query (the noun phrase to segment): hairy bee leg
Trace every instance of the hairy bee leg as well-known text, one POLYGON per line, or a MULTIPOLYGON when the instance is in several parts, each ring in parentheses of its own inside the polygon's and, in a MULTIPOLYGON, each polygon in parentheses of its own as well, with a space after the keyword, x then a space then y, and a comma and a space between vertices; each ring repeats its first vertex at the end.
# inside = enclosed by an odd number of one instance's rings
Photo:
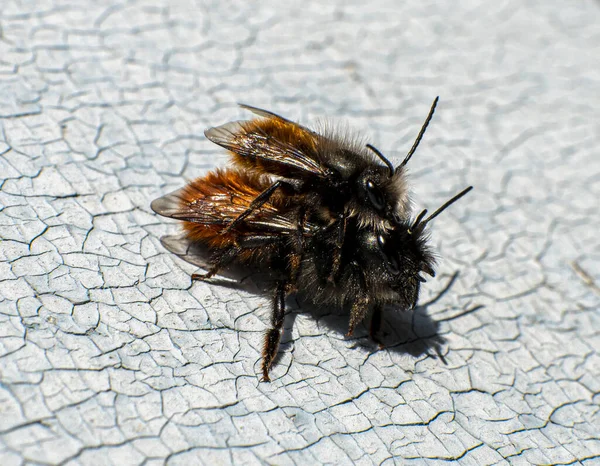
POLYGON ((263 374, 262 381, 266 382, 270 382, 269 371, 277 353, 281 337, 281 332, 284 321, 285 311, 285 300, 287 285, 285 282, 279 282, 276 289, 273 304, 273 310, 271 318, 272 328, 268 330, 265 336, 263 350, 263 359, 262 370, 263 374))
POLYGON ((304 231, 308 215, 305 209, 301 208, 299 212, 297 226, 295 251, 291 253, 289 257, 290 271, 290 281, 288 284, 289 292, 294 291, 302 260, 305 243, 304 231))
POLYGON ((193 273, 191 276, 191 280, 196 281, 202 281, 210 279, 213 276, 218 272, 219 268, 215 267, 211 268, 208 272, 203 274, 193 273))
POLYGON ((238 258, 241 252, 245 250, 250 250, 264 247, 268 247, 275 244, 280 240, 271 235, 250 235, 238 238, 238 242, 236 245, 230 246, 213 259, 214 264, 208 272, 204 274, 192 274, 192 280, 206 280, 210 278, 220 270, 225 267, 238 258))
POLYGON ((233 220, 225 229, 221 231, 221 235, 227 234, 240 223, 256 210, 258 209, 267 202, 277 189, 281 187, 285 183, 280 180, 278 180, 269 187, 259 194, 250 204, 247 209, 233 220))
POLYGON ((352 336, 355 328, 357 324, 361 322, 365 317, 368 311, 369 307, 369 302, 368 298, 364 297, 358 299, 352 306, 349 323, 348 331, 346 335, 348 337, 352 336))
POLYGON ((342 249, 345 237, 347 224, 347 217, 343 214, 341 214, 338 219, 339 224, 338 229, 338 237, 336 243, 335 248, 333 255, 333 260, 331 272, 328 278, 328 282, 332 283, 335 282, 339 269, 341 261, 342 249))
MULTIPOLYGON (((351 337, 357 324, 361 322, 367 314, 370 304, 368 296, 363 295, 358 297, 356 301, 352 305, 350 314, 349 327, 346 336, 351 337)), ((353 269, 361 289, 365 290, 367 288, 364 274, 358 262, 353 261, 349 264, 353 269)))
POLYGON ((220 270, 231 262, 241 252, 242 248, 238 246, 234 246, 229 248, 222 253, 217 257, 213 266, 209 269, 207 273, 201 274, 195 273, 191 275, 191 279, 194 280, 203 281, 209 279, 213 276, 220 270))
POLYGON ((370 329, 370 337, 374 342, 378 343, 380 349, 383 349, 383 344, 379 338, 379 332, 381 328, 382 318, 382 308, 379 304, 374 307, 373 313, 371 318, 370 329))

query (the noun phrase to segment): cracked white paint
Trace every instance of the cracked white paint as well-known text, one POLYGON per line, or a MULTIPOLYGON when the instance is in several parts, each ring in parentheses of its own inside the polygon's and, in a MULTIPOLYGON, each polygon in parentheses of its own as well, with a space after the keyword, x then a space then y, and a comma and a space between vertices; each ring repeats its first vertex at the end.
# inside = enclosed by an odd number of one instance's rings
POLYGON ((3 2, 0 18, 0 464, 343 464, 438 464, 452 459, 464 464, 595 464, 600 462, 600 355, 598 200, 600 196, 599 3, 543 1, 463 2, 301 2, 285 7, 272 2, 60 2, 3 2), (364 130, 369 140, 396 161, 408 150, 434 95, 441 95, 440 107, 411 166, 416 206, 433 208, 466 184, 477 189, 436 221, 432 241, 441 258, 438 277, 426 285, 417 313, 385 317, 388 348, 377 352, 362 326, 353 340, 343 338, 347 317, 324 310, 306 315, 292 299, 280 356, 270 384, 258 383, 260 337, 268 324, 269 302, 252 282, 236 288, 189 282, 192 267, 164 251, 158 238, 178 231, 177 225, 152 214, 150 202, 227 159, 202 136, 204 128, 243 116, 235 101, 261 106, 309 123, 324 115, 364 130))

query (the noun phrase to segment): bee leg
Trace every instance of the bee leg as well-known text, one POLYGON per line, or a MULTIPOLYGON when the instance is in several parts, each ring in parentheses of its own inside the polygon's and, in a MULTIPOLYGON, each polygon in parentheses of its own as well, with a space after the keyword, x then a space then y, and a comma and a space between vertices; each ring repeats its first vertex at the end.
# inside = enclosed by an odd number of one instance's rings
POLYGON ((370 338, 379 345, 379 349, 383 349, 383 344, 378 336, 381 327, 382 319, 382 307, 379 305, 375 305, 373 313, 371 318, 370 329, 370 338))
POLYGON ((213 266, 206 273, 202 274, 195 273, 191 275, 191 279, 201 281, 208 280, 224 267, 225 267, 241 252, 242 248, 238 246, 234 246, 227 249, 216 257, 213 262, 214 262, 213 266))
POLYGON ((191 280, 196 281, 203 281, 211 278, 219 269, 218 267, 212 267, 208 272, 203 274, 193 273, 191 276, 191 280))
POLYGON ((348 337, 352 336, 356 325, 362 321, 366 315, 368 311, 369 305, 369 301, 367 297, 362 297, 357 300, 352 306, 349 324, 348 331, 346 335, 348 337))
POLYGON ((303 256, 303 252, 305 244, 305 240, 304 231, 307 219, 307 214, 306 209, 300 208, 298 215, 297 229, 296 234, 296 242, 294 246, 294 251, 289 254, 289 262, 290 274, 289 272, 290 281, 288 284, 288 293, 295 291, 295 286, 303 256))
POLYGON ((338 220, 338 237, 336 241, 335 248, 333 255, 333 262, 331 272, 328 278, 328 283, 334 283, 337 277, 339 271, 341 259, 343 243, 345 238, 347 222, 347 218, 344 213, 339 215, 338 220))
MULTIPOLYGON (((361 293, 352 306, 350 316, 348 331, 346 335, 348 337, 352 336, 356 325, 363 320, 367 313, 370 305, 370 301, 367 295, 361 293)), ((355 285, 359 290, 366 290, 367 288, 365 276, 359 265, 356 261, 352 261, 350 265, 354 270, 355 275, 357 282, 355 285)))
POLYGON ((301 253, 296 252, 289 255, 290 278, 290 282, 288 287, 290 292, 296 291, 296 284, 301 262, 302 261, 302 257, 301 253))
POLYGON ((269 187, 259 194, 250 204, 247 209, 233 220, 227 227, 222 230, 220 234, 223 235, 228 233, 245 219, 256 210, 266 203, 278 188, 285 184, 282 180, 278 180, 269 187))
POLYGON ((263 350, 263 361, 262 368, 263 376, 261 381, 266 382, 270 382, 269 371, 277 353, 281 337, 281 331, 283 326, 285 313, 285 301, 287 285, 285 282, 279 282, 276 289, 273 304, 273 312, 271 318, 272 328, 268 330, 265 336, 263 350))
POLYGON ((253 250, 260 248, 268 247, 274 244, 273 235, 250 235, 239 238, 236 244, 228 247, 212 258, 213 266, 206 274, 192 274, 192 280, 200 280, 200 281, 209 279, 220 270, 228 265, 237 258, 243 250, 253 250))
POLYGON ((209 272, 203 274, 193 273, 191 276, 191 280, 196 281, 204 281, 209 279, 213 277, 225 264, 218 264, 214 266, 208 271, 209 272))

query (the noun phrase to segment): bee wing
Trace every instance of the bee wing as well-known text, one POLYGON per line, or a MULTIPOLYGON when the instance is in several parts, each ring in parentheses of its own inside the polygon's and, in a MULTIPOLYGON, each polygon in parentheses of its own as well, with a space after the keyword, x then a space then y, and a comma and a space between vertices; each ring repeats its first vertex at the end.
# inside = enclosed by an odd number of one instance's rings
POLYGON ((241 103, 237 103, 240 107, 248 110, 255 114, 268 119, 273 119, 278 120, 285 123, 293 125, 317 137, 320 135, 312 130, 279 115, 261 108, 255 107, 241 103))
POLYGON ((329 176, 329 170, 323 163, 319 154, 319 146, 322 137, 310 130, 289 120, 267 111, 245 105, 241 106, 264 118, 247 121, 235 121, 216 127, 209 128, 205 132, 206 137, 213 142, 233 152, 235 162, 241 166, 276 175, 291 178, 297 177, 304 178, 317 176, 324 178, 329 176))
MULTIPOLYGON (((212 226, 216 227, 216 231, 227 226, 248 209, 254 200, 268 185, 257 177, 248 175, 235 170, 226 170, 209 173, 206 177, 195 180, 185 187, 157 199, 151 203, 151 209, 159 215, 191 223, 198 224, 199 228, 212 226)), ((297 231, 297 223, 292 212, 277 204, 275 197, 251 214, 235 230, 239 233, 270 234, 277 233, 290 234, 297 231)))
POLYGON ((210 268, 210 258, 211 254, 209 249, 207 246, 192 240, 184 234, 177 235, 166 235, 160 238, 160 242, 166 250, 178 256, 187 262, 202 268, 206 269, 210 268))
POLYGON ((152 210, 159 215, 183 221, 199 223, 206 225, 217 225, 227 223, 229 219, 234 218, 245 210, 230 202, 230 197, 217 192, 211 195, 204 195, 193 198, 190 197, 190 188, 196 181, 189 185, 166 195, 155 200, 151 204, 152 210))
POLYGON ((173 218, 177 219, 179 214, 182 209, 180 205, 181 201, 181 196, 185 188, 181 188, 183 189, 178 190, 156 199, 152 201, 150 206, 153 211, 158 214, 165 217, 173 218))
POLYGON ((265 118, 271 118, 280 120, 289 123, 294 123, 289 120, 281 116, 267 110, 256 107, 241 103, 237 103, 240 107, 248 110, 255 114, 265 118))

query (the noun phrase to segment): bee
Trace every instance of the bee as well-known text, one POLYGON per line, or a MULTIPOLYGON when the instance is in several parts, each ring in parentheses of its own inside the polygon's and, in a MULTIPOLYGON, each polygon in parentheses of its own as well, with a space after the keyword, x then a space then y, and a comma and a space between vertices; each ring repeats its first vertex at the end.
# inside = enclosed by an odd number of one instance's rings
POLYGON ((271 326, 264 338, 262 356, 262 381, 270 381, 269 372, 277 354, 285 315, 285 303, 288 295, 296 293, 304 300, 319 306, 350 307, 348 335, 352 335, 357 324, 371 313, 370 336, 377 339, 384 307, 394 305, 401 309, 413 309, 417 302, 423 273, 435 277, 434 258, 427 243, 427 225, 444 210, 473 188, 463 190, 426 218, 426 209, 414 219, 396 218, 389 229, 380 230, 372 224, 363 225, 357 216, 348 217, 342 248, 339 255, 332 254, 338 243, 338 229, 335 224, 314 222, 306 214, 308 206, 297 196, 288 196, 283 192, 272 192, 258 210, 251 207, 272 183, 271 177, 257 172, 235 168, 211 172, 179 190, 153 201, 151 207, 157 214, 183 221, 183 242, 204 245, 212 253, 205 275, 193 274, 192 279, 207 280, 224 268, 233 265, 258 265, 268 270, 273 278, 272 295, 271 326), (334 283, 329 278, 336 262, 339 269, 334 283), (234 221, 249 210, 242 221, 234 221))
POLYGON ((330 131, 321 134, 269 111, 242 104, 240 106, 259 116, 253 120, 229 122, 221 126, 206 129, 205 134, 209 140, 231 152, 235 166, 273 177, 271 181, 256 197, 246 210, 230 221, 224 233, 233 229, 256 210, 260 210, 275 193, 283 193, 288 196, 301 198, 307 218, 321 224, 335 224, 338 233, 336 242, 333 246, 335 259, 328 279, 333 282, 339 269, 340 255, 349 218, 360 227, 368 227, 377 231, 389 229, 395 222, 410 215, 410 206, 406 176, 406 166, 416 150, 434 114, 439 98, 436 97, 413 145, 401 163, 396 167, 376 148, 369 144, 363 145, 355 138, 337 135, 330 131))

